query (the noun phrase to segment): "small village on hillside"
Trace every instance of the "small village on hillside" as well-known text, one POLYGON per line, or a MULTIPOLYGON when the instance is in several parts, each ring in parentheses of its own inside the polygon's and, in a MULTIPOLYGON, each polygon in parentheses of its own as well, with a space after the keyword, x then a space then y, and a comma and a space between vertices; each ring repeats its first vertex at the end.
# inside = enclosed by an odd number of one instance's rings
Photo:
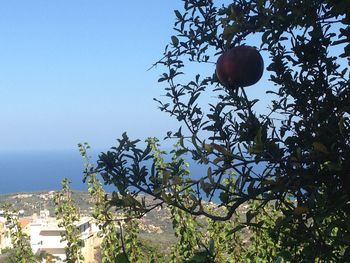
MULTIPOLYGON (((35 213, 31 216, 23 216, 23 209, 19 215, 19 221, 23 232, 30 237, 30 243, 34 254, 38 254, 41 252, 45 252, 49 255, 51 255, 56 258, 56 262, 62 262, 65 258, 65 252, 66 242, 62 242, 61 233, 63 229, 59 227, 56 218, 51 216, 49 210, 42 210, 39 215, 35 213)), ((81 240, 83 240, 84 244, 82 252, 87 262, 96 262, 94 258, 96 253, 96 249, 101 242, 97 235, 98 228, 91 217, 82 217, 76 225, 79 230, 81 240)), ((5 220, 0 210, 0 251, 12 247, 10 235, 7 229, 5 220)))
MULTIPOLYGON (((65 230, 57 225, 59 222, 55 215, 55 205, 53 201, 55 195, 58 191, 39 191, 41 192, 20 193, 6 194, 0 195, 0 208, 7 204, 11 204, 15 211, 19 211, 13 216, 18 219, 23 233, 27 235, 30 239, 30 244, 34 255, 43 255, 39 262, 47 263, 52 262, 63 262, 66 258, 66 242, 62 240, 62 234, 65 230)), ((139 238, 145 249, 157 251, 164 255, 170 254, 172 248, 178 240, 175 235, 170 208, 166 206, 155 208, 138 220, 139 238)), ((101 262, 101 245, 102 239, 99 233, 100 229, 96 221, 92 216, 93 206, 89 193, 82 191, 72 191, 72 197, 76 206, 79 210, 80 219, 75 224, 78 230, 80 240, 83 242, 82 253, 85 263, 101 262)), ((9 252, 13 246, 11 239, 10 231, 4 214, 4 210, 0 210, 0 262, 15 262, 13 261, 5 261, 9 256, 9 252)), ((202 232, 206 232, 207 221, 203 215, 197 218, 200 227, 198 230, 202 232)), ((245 218, 248 206, 244 205, 239 209, 241 219, 245 218)), ((122 214, 115 212, 116 219, 120 219, 120 223, 124 224, 124 218, 122 214)), ((146 202, 150 203, 154 202, 153 198, 146 196, 146 202)), ((243 243, 249 242, 249 234, 246 234, 243 243)), ((211 202, 206 204, 213 207, 217 205, 211 202)))
MULTIPOLYGON (((30 242, 33 253, 37 255, 42 254, 46 255, 43 262, 51 262, 49 258, 53 257, 56 262, 63 262, 66 256, 65 252, 66 242, 61 241, 61 235, 64 229, 59 227, 55 215, 53 199, 56 191, 46 191, 44 192, 20 193, 6 194, 0 195, 0 207, 6 204, 11 204, 18 213, 13 216, 17 217, 23 232, 30 237, 30 242)), ((159 207, 138 220, 139 222, 140 238, 144 243, 157 250, 169 254, 171 246, 176 242, 169 207, 159 207)), ((92 216, 93 205, 87 192, 79 191, 72 191, 72 195, 76 205, 79 209, 80 219, 75 225, 79 230, 81 240, 83 240, 83 246, 82 253, 84 257, 84 262, 99 262, 100 254, 100 247, 102 239, 98 235, 99 228, 95 220, 92 216)), ((11 238, 4 215, 4 211, 0 209, 0 263, 7 257, 8 252, 12 247, 11 238)), ((151 198, 147 198, 148 202, 152 202, 151 198)))
MULTIPOLYGON (((58 227, 58 222, 54 213, 54 205, 52 200, 56 191, 49 191, 47 192, 27 193, 9 194, 0 196, 0 205, 7 203, 11 203, 18 212, 17 216, 23 232, 30 237, 30 243, 34 254, 46 253, 47 257, 43 262, 50 262, 48 258, 53 257, 56 262, 63 262, 66 256, 65 252, 66 242, 62 242, 61 234, 65 229, 58 227)), ((83 246, 82 253, 86 262, 98 262, 100 250, 101 239, 98 235, 99 228, 91 215, 92 206, 89 202, 89 198, 86 192, 73 191, 73 195, 80 212, 80 220, 76 224, 77 230, 79 228, 80 238, 83 242, 83 246)), ((147 215, 139 221, 139 226, 142 238, 147 242, 151 244, 155 240, 164 240, 163 244, 165 251, 175 240, 167 208, 161 209, 147 215)), ((10 234, 6 222, 4 215, 4 211, 0 209, 0 263, 6 256, 6 252, 12 247, 10 234)))

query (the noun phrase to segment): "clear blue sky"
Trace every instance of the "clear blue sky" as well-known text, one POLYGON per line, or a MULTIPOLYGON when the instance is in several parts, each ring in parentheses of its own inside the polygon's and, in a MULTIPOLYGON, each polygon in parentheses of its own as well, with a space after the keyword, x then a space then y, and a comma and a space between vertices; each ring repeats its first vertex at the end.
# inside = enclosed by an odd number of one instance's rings
POLYGON ((174 126, 167 116, 158 110, 156 104, 152 99, 163 93, 157 82, 159 71, 147 71, 151 64, 161 57, 164 47, 171 37, 174 20, 173 10, 181 7, 179 1, 152 0, 148 1, 84 0, 21 0, 2 1, 0 11, 0 137, 0 151, 43 150, 56 150, 75 149, 77 142, 88 141, 96 148, 103 148, 111 146, 124 130, 132 136, 139 137, 164 135, 165 131, 174 126))
POLYGON ((126 131, 133 137, 164 136, 166 131, 179 126, 176 122, 157 109, 157 104, 151 99, 164 93, 157 81, 160 70, 147 71, 151 64, 161 57, 165 45, 169 42, 175 18, 173 10, 181 8, 182 2, 158 0, 141 1, 93 0, 13 0, 1 2, 0 15, 0 151, 63 150, 76 149, 77 143, 87 141, 96 149, 105 149, 113 145, 122 132, 126 131))

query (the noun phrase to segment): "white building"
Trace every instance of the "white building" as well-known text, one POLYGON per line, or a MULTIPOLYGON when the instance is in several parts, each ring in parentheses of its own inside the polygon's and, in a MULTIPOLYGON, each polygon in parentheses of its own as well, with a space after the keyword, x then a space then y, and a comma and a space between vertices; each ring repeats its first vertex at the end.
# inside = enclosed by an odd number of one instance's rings
POLYGON ((0 253, 1 255, 2 250, 6 248, 8 248, 12 246, 11 242, 11 238, 10 237, 9 232, 6 226, 6 220, 5 218, 0 216, 0 253))
MULTIPOLYGON (((65 258, 65 252, 66 242, 61 242, 61 234, 65 229, 58 227, 58 223, 55 218, 47 216, 49 214, 41 213, 40 218, 34 219, 30 226, 30 233, 31 245, 34 253, 39 253, 42 251, 49 253, 54 256, 59 258, 63 261, 65 258)), ((83 217, 76 225, 79 230, 80 234, 80 238, 84 241, 84 246, 82 250, 85 260, 84 262, 94 262, 93 260, 95 249, 94 249, 97 245, 98 240, 96 237, 96 233, 98 232, 98 228, 91 217, 83 217)))

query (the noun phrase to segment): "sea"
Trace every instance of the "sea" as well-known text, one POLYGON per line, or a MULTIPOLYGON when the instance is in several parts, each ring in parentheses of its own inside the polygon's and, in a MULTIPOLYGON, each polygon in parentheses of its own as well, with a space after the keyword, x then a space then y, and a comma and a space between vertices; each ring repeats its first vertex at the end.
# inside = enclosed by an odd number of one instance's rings
MULTIPOLYGON (((61 188, 61 182, 64 178, 68 178, 71 182, 71 188, 75 190, 86 191, 88 186, 83 183, 83 178, 84 162, 78 151, 26 152, 0 152, 0 194, 57 190, 61 188)), ((196 179, 207 174, 207 168, 196 165, 194 162, 191 162, 190 169, 196 179)), ((95 152, 91 154, 93 161, 96 161, 100 152, 95 152)), ((112 186, 105 186, 106 191, 110 192, 116 189, 112 186)))
POLYGON ((82 183, 83 175, 83 171, 84 167, 82 158, 78 151, 41 152, 0 152, 0 194, 23 192, 44 191, 60 189, 62 179, 67 178, 72 182, 71 185, 72 189, 80 190, 84 190, 88 187, 82 183))
MULTIPOLYGON (((61 188, 61 183, 64 178, 68 178, 71 182, 71 189, 81 191, 87 191, 87 185, 83 183, 83 177, 84 163, 83 159, 80 155, 78 150, 74 151, 63 151, 41 152, 0 152, 0 194, 35 192, 58 190, 61 188)), ((207 167, 198 165, 193 161, 189 159, 190 170, 192 179, 197 179, 207 175, 207 167)), ((108 193, 117 190, 113 185, 106 185, 105 189, 108 193)), ((211 200, 216 203, 220 203, 219 194, 217 191, 211 200)), ((100 152, 95 152, 91 154, 92 162, 96 161, 100 152)), ((203 200, 208 199, 201 190, 203 200)))

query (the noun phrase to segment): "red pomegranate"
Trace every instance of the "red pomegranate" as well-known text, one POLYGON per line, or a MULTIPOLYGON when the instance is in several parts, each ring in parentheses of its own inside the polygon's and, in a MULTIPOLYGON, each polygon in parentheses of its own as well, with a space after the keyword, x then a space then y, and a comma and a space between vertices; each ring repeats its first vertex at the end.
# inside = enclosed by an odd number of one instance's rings
POLYGON ((219 57, 216 66, 216 73, 219 80, 222 84, 228 88, 233 89, 239 87, 243 87, 250 86, 254 84, 259 81, 262 76, 264 67, 263 59, 259 52, 253 47, 249 46, 237 46, 226 51, 219 57))

